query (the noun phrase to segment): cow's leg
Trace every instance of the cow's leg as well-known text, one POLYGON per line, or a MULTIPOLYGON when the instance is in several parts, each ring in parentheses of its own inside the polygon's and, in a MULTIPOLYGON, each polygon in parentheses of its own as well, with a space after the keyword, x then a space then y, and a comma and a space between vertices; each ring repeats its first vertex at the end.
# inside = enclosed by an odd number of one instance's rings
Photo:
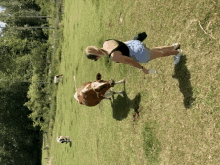
POLYGON ((107 94, 105 94, 105 98, 109 98, 110 97, 114 94, 119 94, 117 95, 121 94, 125 94, 124 93, 123 91, 117 92, 111 91, 107 94))
MULTIPOLYGON (((112 95, 115 94, 124 94, 124 92, 123 91, 117 92, 112 91, 111 95, 112 93, 112 95)), ((127 79, 122 79, 124 80, 121 80, 117 82, 114 83, 116 84, 120 84, 125 82, 126 80, 127 79)))
POLYGON ((107 98, 103 98, 106 99, 111 100, 111 98, 109 97, 107 98))
POLYGON ((124 91, 121 91, 117 92, 113 92, 113 94, 119 94, 117 95, 121 94, 124 94, 124 91))
POLYGON ((112 89, 110 89, 106 91, 105 96, 104 94, 105 99, 109 99, 113 94, 114 93, 112 89))
POLYGON ((116 84, 120 84, 125 82, 126 80, 127 79, 122 79, 124 80, 121 80, 117 82, 114 83, 116 84))

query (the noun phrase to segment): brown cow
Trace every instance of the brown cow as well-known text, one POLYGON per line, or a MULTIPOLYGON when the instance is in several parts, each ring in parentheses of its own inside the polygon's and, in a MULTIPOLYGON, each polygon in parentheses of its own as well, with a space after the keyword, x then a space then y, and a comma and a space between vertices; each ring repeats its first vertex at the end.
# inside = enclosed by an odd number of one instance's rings
POLYGON ((92 82, 87 82, 83 84, 79 87, 77 89, 76 85, 76 81, 75 76, 74 76, 76 92, 74 96, 75 99, 81 104, 88 106, 95 106, 101 102, 101 100, 105 99, 109 99, 113 94, 123 94, 123 91, 117 92, 115 92, 109 88, 113 87, 116 84, 120 84, 125 82, 125 79, 121 80, 117 82, 114 82, 114 80, 107 81, 103 80, 101 80, 101 75, 99 72, 96 76, 96 81, 92 82))

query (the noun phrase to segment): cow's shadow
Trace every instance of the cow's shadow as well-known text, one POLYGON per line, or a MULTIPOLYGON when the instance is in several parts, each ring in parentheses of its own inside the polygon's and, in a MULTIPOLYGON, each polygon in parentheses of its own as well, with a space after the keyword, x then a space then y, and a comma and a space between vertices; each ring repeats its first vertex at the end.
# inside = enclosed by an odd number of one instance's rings
POLYGON ((117 120, 121 120, 127 118, 128 114, 131 108, 132 109, 133 109, 135 113, 139 108, 139 106, 141 101, 141 97, 140 93, 137 94, 133 100, 130 100, 127 95, 126 93, 125 86, 124 87, 124 92, 123 96, 119 95, 112 96, 113 99, 111 99, 111 105, 113 112, 113 118, 117 120), (116 98, 114 97, 117 96, 116 98))
POLYGON ((171 76, 179 81, 179 86, 180 90, 184 97, 183 104, 184 102, 184 106, 187 110, 187 108, 191 108, 192 104, 195 100, 195 98, 193 98, 193 92, 190 80, 191 76, 190 73, 185 64, 186 64, 187 59, 186 56, 182 56, 180 61, 179 64, 175 65, 174 72, 175 70, 175 74, 171 76))

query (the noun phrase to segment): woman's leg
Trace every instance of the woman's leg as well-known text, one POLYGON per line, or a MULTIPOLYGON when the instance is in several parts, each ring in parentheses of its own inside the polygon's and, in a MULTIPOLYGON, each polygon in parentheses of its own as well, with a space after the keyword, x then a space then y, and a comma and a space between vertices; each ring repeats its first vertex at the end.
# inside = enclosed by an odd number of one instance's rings
POLYGON ((173 50, 167 49, 160 50, 156 49, 149 50, 151 51, 151 56, 150 60, 152 60, 160 57, 164 57, 172 55, 176 55, 180 52, 176 50, 171 49, 173 50))
MULTIPOLYGON (((164 46, 152 48, 153 49, 164 51, 165 49, 165 51, 168 50, 174 50, 174 46, 172 45, 170 46, 164 46)), ((177 45, 176 49, 180 49, 180 44, 175 43, 177 44, 177 45)))
POLYGON ((175 48, 172 46, 163 46, 159 47, 151 48, 154 50, 161 50, 159 51, 168 50, 173 50, 175 48))
MULTIPOLYGON (((169 51, 174 50, 174 47, 172 46, 160 46, 162 47, 157 47, 150 49, 153 50, 164 51, 168 50, 166 51, 171 50, 169 51)), ((146 49, 150 50, 147 46, 146 49)))

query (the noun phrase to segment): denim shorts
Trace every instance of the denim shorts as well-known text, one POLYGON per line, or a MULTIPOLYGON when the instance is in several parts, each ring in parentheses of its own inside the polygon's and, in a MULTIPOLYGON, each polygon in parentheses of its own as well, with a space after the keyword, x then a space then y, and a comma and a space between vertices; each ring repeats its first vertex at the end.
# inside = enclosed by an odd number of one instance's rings
POLYGON ((150 50, 146 49, 146 45, 140 41, 138 40, 132 40, 125 44, 128 46, 130 53, 130 57, 135 61, 139 63, 148 63, 148 61, 149 61, 151 57, 151 53, 150 50))

